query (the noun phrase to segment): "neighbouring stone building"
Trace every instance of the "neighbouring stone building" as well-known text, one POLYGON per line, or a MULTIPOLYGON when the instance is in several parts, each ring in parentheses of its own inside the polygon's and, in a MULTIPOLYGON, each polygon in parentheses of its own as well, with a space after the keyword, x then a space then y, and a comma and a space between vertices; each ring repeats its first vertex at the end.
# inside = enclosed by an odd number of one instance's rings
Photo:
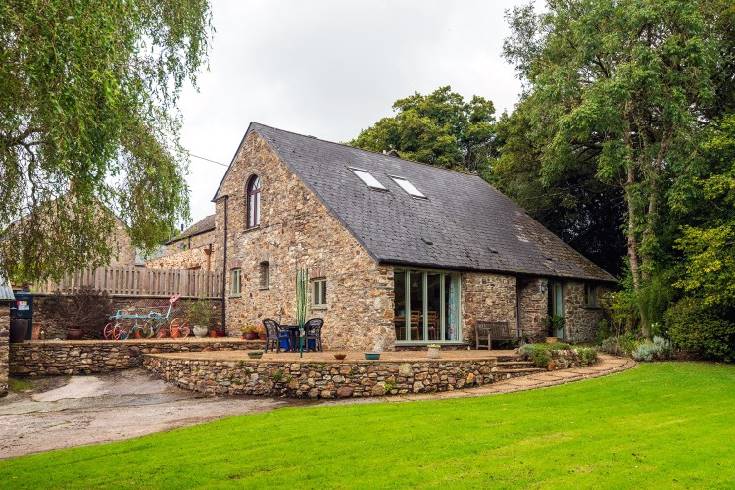
POLYGON ((150 268, 173 269, 199 269, 211 272, 215 263, 217 250, 215 237, 215 215, 210 215, 198 221, 167 242, 157 256, 146 261, 146 267, 150 268))
POLYGON ((205 235, 190 251, 205 245, 214 251, 207 258, 224 274, 226 329, 236 335, 241 327, 270 318, 286 324, 295 322, 295 276, 300 267, 308 270, 310 278, 310 316, 324 318, 323 339, 326 348, 350 350, 390 349, 437 343, 461 347, 473 339, 476 321, 502 321, 519 334, 535 339, 552 335, 571 341, 592 341, 602 314, 596 303, 600 290, 613 285, 616 279, 579 254, 478 176, 451 171, 252 123, 243 139, 215 196, 214 228, 182 239, 205 235), (548 317, 564 317, 556 331, 550 331, 548 317))
POLYGON ((9 345, 10 323, 10 303, 15 300, 14 294, 7 280, 0 276, 0 397, 7 395, 8 391, 9 361, 9 345))

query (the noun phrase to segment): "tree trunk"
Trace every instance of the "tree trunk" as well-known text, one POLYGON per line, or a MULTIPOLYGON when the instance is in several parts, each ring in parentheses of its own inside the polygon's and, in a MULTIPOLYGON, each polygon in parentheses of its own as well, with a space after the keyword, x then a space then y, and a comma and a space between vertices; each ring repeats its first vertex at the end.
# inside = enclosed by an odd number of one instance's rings
MULTIPOLYGON (((632 188, 636 181, 632 158, 628 164, 626 180, 624 189, 628 214, 627 225, 627 251, 634 292, 638 295, 641 288, 641 268, 639 260, 639 246, 636 234, 636 222, 638 221, 637 210, 634 200, 633 192, 632 188)), ((639 312, 641 319, 641 327, 643 335, 648 336, 648 319, 645 310, 639 304, 639 312)))

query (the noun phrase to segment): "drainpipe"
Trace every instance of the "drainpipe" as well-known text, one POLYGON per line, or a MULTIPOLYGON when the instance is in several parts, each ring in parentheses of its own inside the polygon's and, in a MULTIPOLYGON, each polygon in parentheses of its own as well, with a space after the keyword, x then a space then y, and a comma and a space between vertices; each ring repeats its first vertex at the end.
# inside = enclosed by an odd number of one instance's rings
POLYGON ((223 331, 226 334, 226 290, 227 253, 228 213, 228 194, 224 196, 224 215, 223 238, 223 252, 222 273, 221 296, 222 305, 221 312, 221 323, 223 331))

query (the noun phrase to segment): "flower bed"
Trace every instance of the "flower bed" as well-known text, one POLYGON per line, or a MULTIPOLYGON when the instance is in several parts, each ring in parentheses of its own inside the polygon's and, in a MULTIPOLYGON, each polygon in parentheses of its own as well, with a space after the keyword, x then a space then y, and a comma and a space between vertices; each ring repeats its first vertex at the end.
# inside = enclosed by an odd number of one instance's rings
POLYGON ((546 368, 550 370, 593 365, 597 362, 597 353, 596 349, 588 347, 576 347, 563 343, 542 343, 538 344, 525 344, 519 350, 519 355, 525 359, 532 362, 538 367, 546 368))

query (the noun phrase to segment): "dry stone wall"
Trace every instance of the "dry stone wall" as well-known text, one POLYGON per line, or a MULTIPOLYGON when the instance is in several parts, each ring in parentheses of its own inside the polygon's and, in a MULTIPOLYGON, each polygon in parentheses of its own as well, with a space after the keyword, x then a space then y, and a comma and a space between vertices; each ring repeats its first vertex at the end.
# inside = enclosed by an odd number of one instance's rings
POLYGON ((498 373, 495 359, 454 361, 446 360, 428 360, 405 362, 393 361, 337 362, 287 362, 243 360, 238 362, 226 361, 194 360, 163 355, 145 356, 144 366, 159 377, 180 387, 210 395, 246 395, 283 396, 301 398, 339 398, 364 397, 448 391, 491 383, 502 378, 511 377, 513 373, 498 373))
POLYGON ((311 278, 325 278, 327 285, 327 305, 322 308, 312 308, 307 316, 324 318, 322 337, 325 349, 356 350, 371 350, 379 343, 385 350, 392 350, 395 339, 393 324, 393 268, 378 265, 310 190, 283 163, 260 136, 252 131, 247 137, 223 181, 217 202, 216 225, 218 247, 223 248, 225 204, 227 206, 226 327, 229 334, 237 333, 245 325, 261 325, 263 319, 270 318, 285 324, 295 324, 295 279, 298 268, 307 268, 311 278), (246 187, 248 179, 257 173, 261 180, 261 222, 256 228, 246 229, 246 187), (241 294, 231 294, 231 272, 233 268, 241 269, 241 294), (262 277, 266 262, 268 269, 268 280, 262 277))
POLYGON ((204 338, 202 339, 168 340, 164 339, 113 341, 31 341, 10 344, 10 373, 19 376, 36 376, 86 374, 106 372, 142 366, 143 355, 157 353, 246 350, 261 349, 264 343, 258 341, 247 341, 239 339, 221 338, 204 338))

